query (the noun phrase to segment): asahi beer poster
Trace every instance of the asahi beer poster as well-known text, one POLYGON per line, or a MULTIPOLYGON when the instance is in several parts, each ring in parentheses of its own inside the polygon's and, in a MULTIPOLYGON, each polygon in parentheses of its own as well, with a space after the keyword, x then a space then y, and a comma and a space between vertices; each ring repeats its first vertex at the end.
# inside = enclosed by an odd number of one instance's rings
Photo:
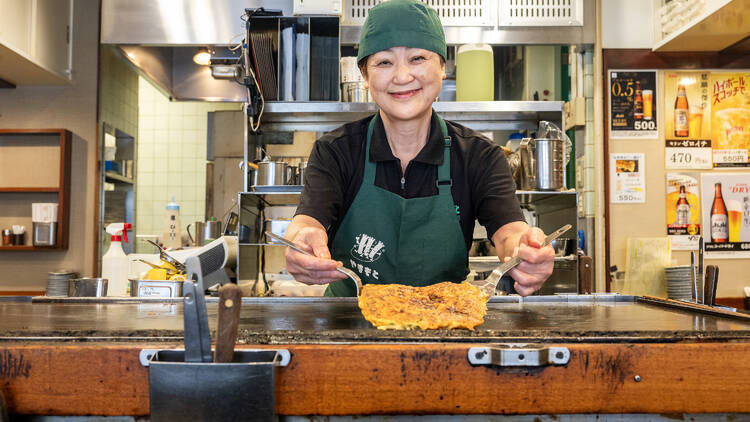
POLYGON ((655 106, 657 97, 656 86, 656 71, 651 70, 647 71, 609 70, 609 129, 611 138, 658 138, 658 120, 655 106))
POLYGON ((666 173, 666 212, 667 234, 670 238, 673 250, 697 250, 701 226, 699 191, 700 185, 697 173, 666 173))
POLYGON ((610 203, 644 203, 646 194, 645 189, 645 158, 643 153, 611 153, 610 158, 610 203))
POLYGON ((750 173, 702 173, 701 178, 701 185, 702 195, 701 200, 703 215, 704 238, 706 242, 706 252, 708 258, 750 258, 750 173))
POLYGON ((664 117, 665 139, 665 169, 709 169, 713 167, 710 117, 710 72, 692 72, 666 71, 664 81, 664 117))
POLYGON ((749 167, 748 151, 750 147, 750 73, 744 72, 740 73, 710 73, 711 131, 714 167, 749 167))

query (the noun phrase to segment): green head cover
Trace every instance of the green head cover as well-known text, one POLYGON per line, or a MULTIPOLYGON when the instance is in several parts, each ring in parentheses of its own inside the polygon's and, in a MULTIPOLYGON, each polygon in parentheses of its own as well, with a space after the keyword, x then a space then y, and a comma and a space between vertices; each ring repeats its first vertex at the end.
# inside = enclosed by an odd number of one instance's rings
POLYGON ((357 61, 359 62, 364 58, 380 51, 399 46, 425 49, 437 53, 445 59, 447 55, 445 37, 441 23, 436 11, 430 7, 416 0, 387 0, 370 9, 361 32, 357 61))

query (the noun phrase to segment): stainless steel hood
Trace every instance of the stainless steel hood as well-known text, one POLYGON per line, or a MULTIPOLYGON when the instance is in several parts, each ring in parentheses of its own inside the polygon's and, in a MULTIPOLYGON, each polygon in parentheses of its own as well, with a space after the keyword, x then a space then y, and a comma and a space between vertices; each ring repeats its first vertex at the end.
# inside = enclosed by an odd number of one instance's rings
MULTIPOLYGON (((241 19, 244 9, 262 7, 281 10, 284 16, 292 16, 294 0, 102 0, 102 17, 101 42, 107 44, 168 45, 229 45, 237 42, 244 29, 244 23, 241 19)), ((505 45, 556 44, 560 45, 583 44, 594 44, 596 35, 596 0, 583 0, 583 26, 565 26, 513 27, 481 26, 469 27, 445 26, 447 44, 482 43, 505 45)), ((358 43, 360 26, 342 26, 341 43, 351 45, 358 43)))
MULTIPOLYGON (((242 18, 245 8, 264 8, 281 10, 283 16, 293 16, 293 0, 102 0, 101 16, 101 43, 118 46, 142 74, 150 79, 172 98, 182 100, 227 101, 243 101, 245 97, 244 89, 233 81, 214 80, 207 68, 192 63, 192 56, 199 48, 233 45, 241 41, 245 30, 242 18)), ((594 44, 596 34, 596 0, 583 0, 582 26, 501 27, 497 26, 445 26, 446 40, 451 45, 480 42, 496 45, 568 45, 594 44)), ((343 45, 356 45, 359 38, 361 26, 341 25, 340 40, 343 45)))

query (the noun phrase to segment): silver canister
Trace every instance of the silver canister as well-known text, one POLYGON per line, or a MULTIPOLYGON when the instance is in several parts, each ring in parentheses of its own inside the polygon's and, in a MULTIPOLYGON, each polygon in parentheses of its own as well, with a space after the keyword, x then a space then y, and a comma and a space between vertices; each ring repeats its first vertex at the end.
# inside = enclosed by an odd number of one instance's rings
POLYGON ((301 161, 298 168, 297 180, 297 184, 300 185, 304 185, 305 174, 307 169, 308 163, 307 161, 301 161))
POLYGON ((342 102, 369 102, 369 93, 364 81, 358 81, 354 82, 346 82, 342 83, 342 102))
POLYGON ((35 246, 54 246, 57 228, 57 222, 49 222, 45 223, 39 222, 33 222, 33 231, 32 244, 35 246))
POLYGON ((538 190, 559 190, 564 188, 565 146, 565 141, 561 140, 540 138, 534 140, 534 159, 536 166, 536 186, 538 190))
POLYGON ((104 297, 107 293, 108 280, 103 278, 80 278, 69 280, 68 287, 68 296, 73 297, 104 297))
POLYGON ((257 163, 258 169, 254 171, 253 180, 253 186, 278 186, 287 184, 288 172, 286 162, 262 161, 257 163))

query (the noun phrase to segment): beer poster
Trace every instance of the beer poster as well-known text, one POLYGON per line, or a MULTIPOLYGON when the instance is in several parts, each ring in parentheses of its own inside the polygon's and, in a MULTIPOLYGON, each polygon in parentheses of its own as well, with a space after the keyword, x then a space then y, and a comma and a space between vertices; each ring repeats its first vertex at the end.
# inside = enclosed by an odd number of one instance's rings
POLYGON ((609 70, 609 133, 611 138, 658 138, 658 121, 655 107, 656 89, 656 71, 652 70, 642 71, 620 70, 609 70))
POLYGON ((611 194, 610 199, 610 203, 645 203, 646 192, 645 189, 645 155, 642 153, 612 153, 610 156, 610 190, 611 194))
POLYGON ((701 224, 699 192, 700 185, 697 173, 666 173, 666 212, 667 234, 670 238, 673 250, 697 250, 701 224))
POLYGON ((750 173, 703 173, 701 179, 701 186, 702 194, 701 201, 703 218, 704 236, 705 237, 707 258, 750 258, 750 173))
POLYGON ((713 165, 718 168, 725 167, 749 167, 748 151, 750 147, 750 73, 743 72, 741 73, 710 73, 711 132, 713 147, 713 165))
POLYGON ((705 71, 693 72, 665 71, 664 84, 664 90, 665 100, 664 104, 665 152, 665 168, 670 169, 713 169, 711 130, 709 118, 710 102, 710 73, 705 71))

